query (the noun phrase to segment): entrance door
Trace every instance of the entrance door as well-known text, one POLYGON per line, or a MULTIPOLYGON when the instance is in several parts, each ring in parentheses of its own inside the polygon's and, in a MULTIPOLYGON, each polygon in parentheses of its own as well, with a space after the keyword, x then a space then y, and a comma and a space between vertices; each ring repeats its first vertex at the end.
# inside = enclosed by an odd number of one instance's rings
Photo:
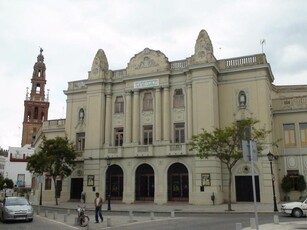
POLYGON ((71 184, 70 195, 70 199, 76 199, 80 200, 81 198, 81 193, 83 190, 83 178, 71 178, 71 184))
MULTIPOLYGON (((236 200, 239 201, 254 202, 253 193, 252 176, 235 176, 235 180, 236 186, 235 184, 236 190, 236 200)), ((259 180, 259 176, 255 176, 255 181, 256 201, 259 202, 260 202, 259 180)))
POLYGON ((154 199, 154 190, 155 192, 154 185, 154 172, 151 166, 147 165, 148 164, 144 164, 139 166, 136 172, 136 182, 135 189, 136 200, 151 201, 155 200, 154 199))
POLYGON ((112 200, 122 200, 123 194, 123 172, 121 168, 117 165, 113 165, 109 167, 106 174, 106 195, 110 194, 111 201, 112 200))
POLYGON ((168 200, 171 201, 188 201, 189 197, 189 189, 188 172, 186 168, 183 164, 177 163, 175 163, 169 168, 168 173, 168 200))

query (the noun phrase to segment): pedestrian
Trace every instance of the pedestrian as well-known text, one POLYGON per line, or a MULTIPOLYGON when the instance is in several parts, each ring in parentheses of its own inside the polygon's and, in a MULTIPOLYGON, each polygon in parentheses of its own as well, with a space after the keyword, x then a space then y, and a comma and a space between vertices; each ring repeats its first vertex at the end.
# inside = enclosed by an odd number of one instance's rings
POLYGON ((101 197, 100 196, 99 192, 96 192, 96 197, 94 201, 95 207, 95 217, 96 223, 99 223, 98 216, 100 217, 101 222, 103 222, 103 217, 101 212, 101 208, 103 203, 103 198, 101 197))
POLYGON ((81 202, 85 203, 85 198, 86 200, 85 196, 86 198, 86 194, 83 190, 81 193, 81 202))

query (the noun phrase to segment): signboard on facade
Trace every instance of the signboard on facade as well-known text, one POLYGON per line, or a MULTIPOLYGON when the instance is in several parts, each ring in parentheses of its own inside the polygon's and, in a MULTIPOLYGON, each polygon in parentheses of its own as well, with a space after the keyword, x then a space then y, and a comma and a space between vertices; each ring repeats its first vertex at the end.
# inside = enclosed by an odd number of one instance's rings
POLYGON ((211 186, 211 182, 210 173, 202 173, 201 176, 201 185, 204 186, 211 186))
POLYGON ((137 89, 144 88, 149 88, 157 86, 159 86, 159 79, 154 79, 150 80, 140 81, 134 82, 134 88, 139 88, 137 89))

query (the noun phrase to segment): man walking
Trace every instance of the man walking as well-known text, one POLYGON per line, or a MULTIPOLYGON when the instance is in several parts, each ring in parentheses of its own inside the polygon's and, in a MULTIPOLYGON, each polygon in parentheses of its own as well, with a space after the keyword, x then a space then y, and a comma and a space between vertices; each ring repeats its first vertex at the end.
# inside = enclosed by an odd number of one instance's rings
POLYGON ((94 201, 95 207, 95 217, 96 223, 99 223, 98 216, 100 217, 101 222, 103 222, 103 217, 101 212, 101 208, 103 203, 103 199, 100 197, 99 192, 96 192, 96 197, 94 201))

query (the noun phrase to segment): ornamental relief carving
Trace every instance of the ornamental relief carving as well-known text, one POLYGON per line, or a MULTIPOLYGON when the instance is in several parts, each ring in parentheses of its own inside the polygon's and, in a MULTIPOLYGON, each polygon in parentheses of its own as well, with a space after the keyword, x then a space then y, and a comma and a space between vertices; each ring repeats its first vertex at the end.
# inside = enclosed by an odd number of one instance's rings
POLYGON ((120 113, 122 114, 114 114, 113 117, 114 125, 117 126, 123 126, 124 122, 124 114, 120 113))
POLYGON ((297 159, 294 157, 287 157, 286 162, 288 168, 296 168, 297 166, 297 159))
POLYGON ((153 112, 151 111, 146 111, 148 112, 144 112, 142 113, 142 117, 141 119, 143 124, 153 124, 153 112))
POLYGON ((185 119, 184 120, 185 116, 185 109, 173 109, 173 118, 174 122, 183 122, 185 119))
POLYGON ((132 58, 131 58, 127 68, 127 75, 135 75, 151 73, 159 72, 168 70, 170 69, 170 65, 168 61, 168 59, 163 53, 159 51, 155 51, 148 48, 145 48, 143 51, 137 54, 132 58))

